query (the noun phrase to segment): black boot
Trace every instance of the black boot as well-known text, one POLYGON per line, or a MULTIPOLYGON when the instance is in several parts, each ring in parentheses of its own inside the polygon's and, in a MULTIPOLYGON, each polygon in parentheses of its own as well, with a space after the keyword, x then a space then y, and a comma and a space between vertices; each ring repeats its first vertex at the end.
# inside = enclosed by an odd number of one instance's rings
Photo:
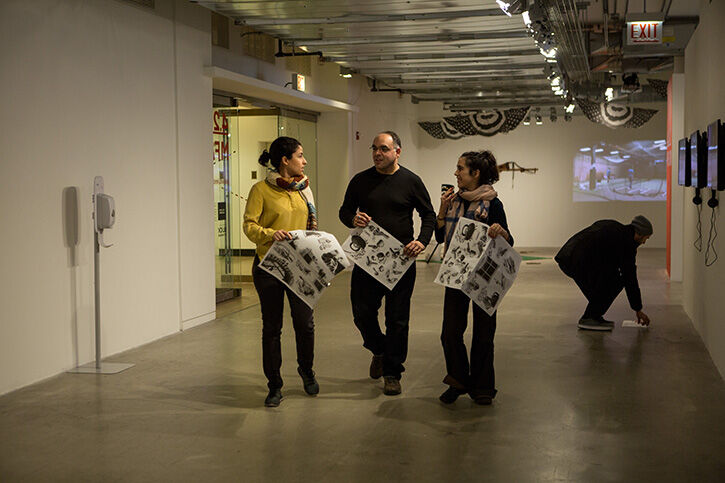
POLYGON ((455 402, 460 395, 465 393, 465 391, 457 389, 451 386, 443 393, 439 396, 439 400, 445 404, 451 404, 455 402))
POLYGON ((310 369, 308 373, 298 367, 298 372, 302 379, 305 392, 309 395, 313 396, 319 394, 319 385, 315 377, 315 372, 310 369))
POLYGON ((268 395, 265 400, 264 405, 267 407, 279 407, 282 397, 281 391, 278 387, 274 389, 270 389, 268 395))

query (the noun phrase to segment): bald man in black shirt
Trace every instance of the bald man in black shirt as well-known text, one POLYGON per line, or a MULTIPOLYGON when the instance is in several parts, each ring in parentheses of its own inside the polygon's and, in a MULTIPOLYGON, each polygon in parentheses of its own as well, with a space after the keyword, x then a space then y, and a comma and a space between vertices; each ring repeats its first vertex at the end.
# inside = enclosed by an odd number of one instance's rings
MULTIPOLYGON (((349 183, 342 206, 339 211, 339 218, 348 227, 365 227, 372 219, 405 246, 404 253, 410 257, 416 257, 423 251, 430 240, 436 225, 436 216, 427 191, 421 179, 411 171, 397 164, 401 151, 401 141, 393 131, 385 131, 377 135, 371 146, 374 166, 355 175, 349 183), (417 211, 421 219, 421 228, 418 238, 414 240, 413 219, 413 210, 417 211)), ((407 354, 410 302, 415 282, 416 268, 414 263, 391 291, 359 267, 354 266, 351 282, 351 299, 354 322, 363 336, 363 345, 372 352, 370 377, 377 379, 384 376, 384 392, 387 396, 401 394, 400 380, 407 354), (385 296, 385 334, 381 331, 377 313, 385 296)))

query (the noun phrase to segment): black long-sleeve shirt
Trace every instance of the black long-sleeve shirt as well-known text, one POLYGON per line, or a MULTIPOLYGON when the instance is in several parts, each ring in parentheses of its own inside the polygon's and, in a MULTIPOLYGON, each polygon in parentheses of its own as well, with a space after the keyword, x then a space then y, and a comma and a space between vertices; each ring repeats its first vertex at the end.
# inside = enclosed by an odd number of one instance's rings
POLYGON ((352 229, 354 217, 358 210, 367 214, 378 224, 405 245, 414 240, 413 225, 413 209, 417 211, 421 219, 421 227, 417 240, 424 245, 428 244, 435 228, 436 218, 428 193, 421 179, 407 168, 400 166, 396 172, 389 175, 380 173, 373 167, 356 174, 348 185, 343 203, 339 211, 339 220, 352 229))
POLYGON ((636 269, 636 252, 639 245, 634 239, 634 227, 630 225, 625 225, 614 220, 600 220, 572 236, 563 246, 554 258, 566 274, 575 278, 587 273, 609 273, 614 276, 621 276, 631 308, 636 311, 642 310, 641 292, 638 283, 636 269))

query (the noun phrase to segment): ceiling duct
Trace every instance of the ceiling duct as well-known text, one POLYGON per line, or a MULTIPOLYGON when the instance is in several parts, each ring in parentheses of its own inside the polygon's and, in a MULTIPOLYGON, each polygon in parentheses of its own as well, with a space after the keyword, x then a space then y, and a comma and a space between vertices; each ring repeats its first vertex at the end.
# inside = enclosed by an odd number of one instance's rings
POLYGON ((556 57, 561 69, 572 82, 583 82, 591 79, 591 73, 588 59, 588 55, 584 40, 584 35, 575 0, 537 0, 536 4, 540 4, 548 18, 557 51, 556 57))

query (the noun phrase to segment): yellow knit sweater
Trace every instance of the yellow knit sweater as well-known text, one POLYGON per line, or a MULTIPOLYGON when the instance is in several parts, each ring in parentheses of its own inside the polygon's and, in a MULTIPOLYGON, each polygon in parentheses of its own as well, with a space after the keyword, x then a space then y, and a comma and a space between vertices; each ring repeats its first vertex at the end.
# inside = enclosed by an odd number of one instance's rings
POLYGON ((300 192, 287 190, 271 185, 263 180, 253 185, 249 193, 244 214, 243 230, 245 234, 256 246, 256 252, 260 259, 265 255, 273 242, 272 235, 278 230, 293 231, 291 230, 307 229, 308 207, 300 192))

